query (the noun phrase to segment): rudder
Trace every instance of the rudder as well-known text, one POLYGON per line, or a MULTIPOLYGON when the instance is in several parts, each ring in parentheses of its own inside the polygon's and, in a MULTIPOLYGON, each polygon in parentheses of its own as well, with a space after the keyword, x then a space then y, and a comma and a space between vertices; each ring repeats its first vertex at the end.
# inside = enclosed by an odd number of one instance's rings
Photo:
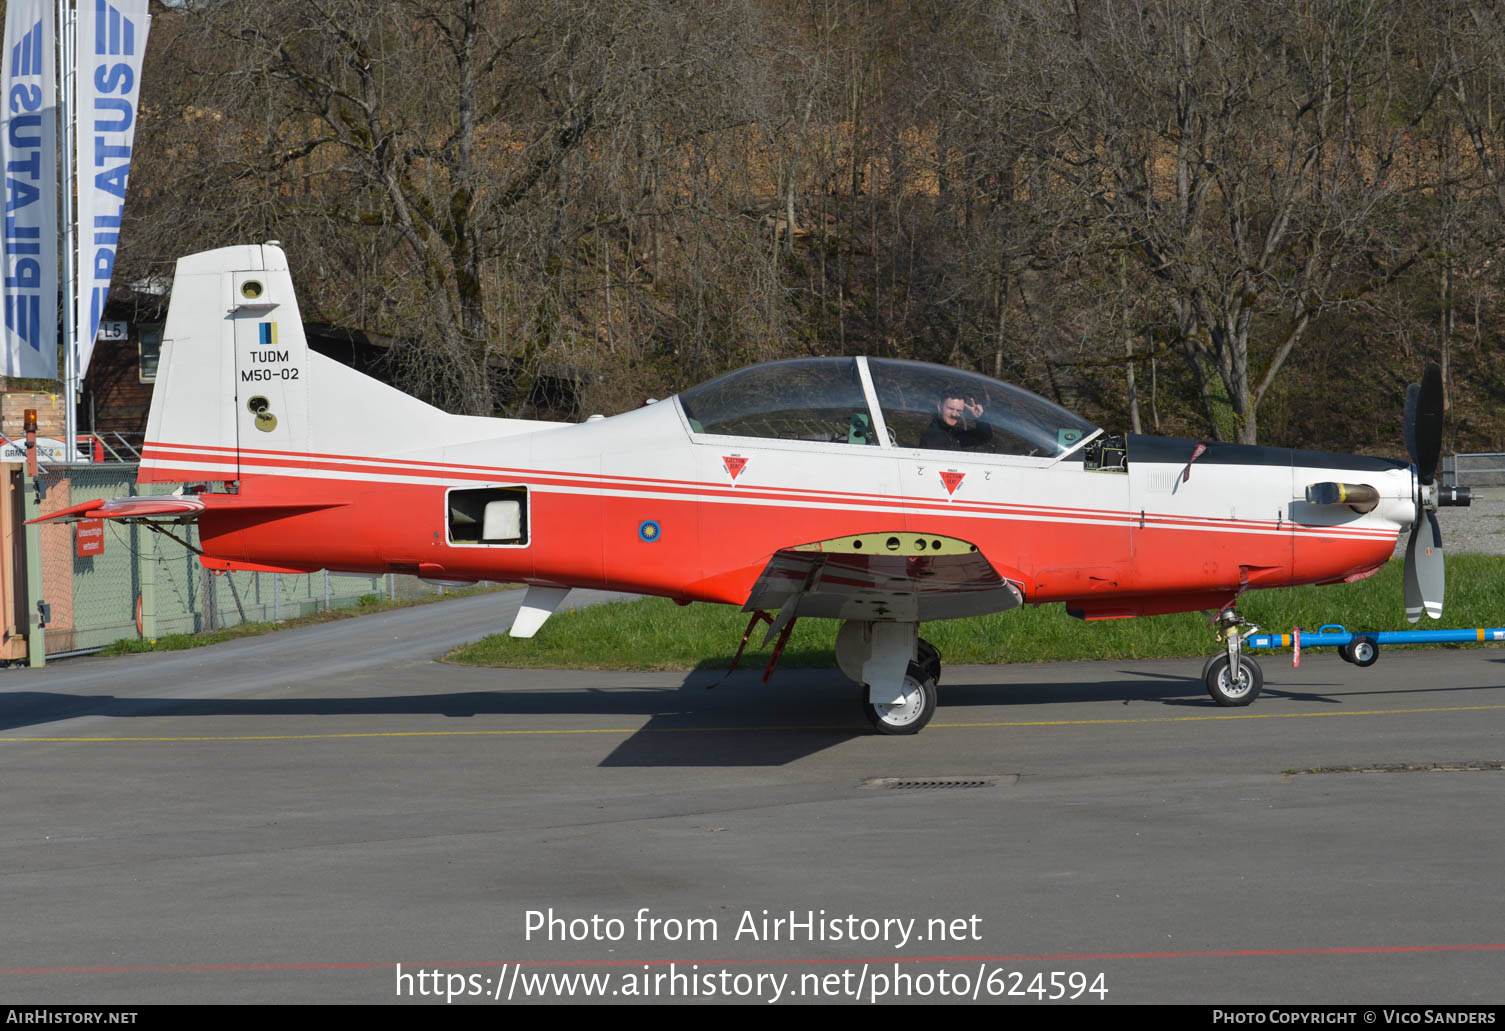
POLYGON ((451 415, 308 348, 286 256, 278 245, 266 244, 229 247, 183 257, 177 266, 138 480, 144 482, 240 481, 243 494, 260 476, 284 474, 345 457, 356 463, 381 462, 400 454, 423 454, 425 460, 448 444, 522 434, 557 424, 451 415))
POLYGON ((275 244, 228 247, 185 257, 178 261, 163 342, 158 380, 153 392, 139 482, 243 479, 246 456, 268 457, 280 464, 304 463, 310 449, 308 352, 285 254, 275 244))

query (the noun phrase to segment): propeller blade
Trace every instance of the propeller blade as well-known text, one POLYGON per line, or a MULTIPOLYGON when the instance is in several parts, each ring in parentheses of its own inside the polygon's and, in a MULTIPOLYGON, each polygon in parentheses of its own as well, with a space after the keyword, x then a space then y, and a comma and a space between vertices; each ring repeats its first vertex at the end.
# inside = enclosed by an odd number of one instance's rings
POLYGON ((1445 584, 1443 549, 1439 525, 1430 502, 1425 501, 1425 488, 1433 484, 1440 459, 1443 430, 1443 387, 1440 366, 1430 362, 1424 370, 1421 384, 1408 385, 1405 403, 1404 430, 1408 452, 1417 473, 1416 513, 1407 546, 1404 574, 1404 594, 1407 620, 1415 624, 1424 612, 1432 619, 1441 618, 1445 584))
POLYGON ((1429 363, 1424 372, 1418 396, 1414 423, 1415 449, 1413 460, 1417 467, 1419 480, 1424 485, 1429 485, 1433 482, 1440 458, 1443 430, 1443 387, 1440 367, 1435 363, 1429 363))
POLYGON ((1428 510, 1426 514, 1428 526, 1422 530, 1423 545, 1418 554, 1418 582, 1426 614, 1433 619, 1441 619, 1445 589, 1445 578, 1444 555, 1440 529, 1435 512, 1428 510), (1430 547, 1426 545, 1430 533, 1430 547))
POLYGON ((1419 622, 1423 609, 1422 595, 1418 576, 1418 564, 1416 556, 1421 528, 1420 516, 1412 526, 1406 552, 1403 583, 1406 618, 1409 623, 1419 622))
POLYGON ((1424 611, 1431 619, 1441 618, 1445 588, 1444 556, 1439 525, 1434 512, 1425 511, 1425 525, 1420 518, 1413 526, 1408 543, 1404 574, 1404 590, 1407 621, 1416 623, 1424 611))

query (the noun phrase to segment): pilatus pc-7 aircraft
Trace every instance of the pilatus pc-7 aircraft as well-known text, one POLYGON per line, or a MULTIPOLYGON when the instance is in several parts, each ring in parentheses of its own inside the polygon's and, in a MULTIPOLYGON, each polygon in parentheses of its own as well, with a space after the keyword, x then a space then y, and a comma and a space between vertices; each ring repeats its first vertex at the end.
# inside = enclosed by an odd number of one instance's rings
POLYGON ((510 633, 529 638, 575 586, 738 605, 786 637, 796 618, 841 619, 836 650, 841 671, 862 686, 863 711, 880 733, 912 734, 927 724, 936 706, 940 656, 919 634, 923 623, 1058 601, 1086 621, 1204 609, 1216 611, 1219 645, 1205 672, 1206 689, 1220 706, 1249 705, 1262 689, 1261 669, 1239 646, 1249 631, 1234 605, 1246 589, 1361 580, 1388 561, 1401 530, 1411 529, 1405 577, 1408 616, 1441 615, 1443 571, 1434 482, 1441 439, 1441 385, 1435 368, 1408 395, 1406 429, 1412 463, 1298 450, 1109 434, 1031 393, 976 374, 908 361, 862 357, 799 359, 745 368, 631 412, 572 424, 449 415, 307 349, 285 253, 270 244, 223 248, 179 260, 139 481, 210 484, 179 495, 83 502, 51 517, 198 522, 203 564, 213 570, 400 572, 443 581, 522 581, 528 592, 510 633))

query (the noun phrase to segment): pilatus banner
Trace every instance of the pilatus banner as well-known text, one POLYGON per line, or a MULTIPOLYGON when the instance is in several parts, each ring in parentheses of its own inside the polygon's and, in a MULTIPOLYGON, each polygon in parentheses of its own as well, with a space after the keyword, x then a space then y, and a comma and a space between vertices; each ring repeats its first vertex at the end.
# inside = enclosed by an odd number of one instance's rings
POLYGON ((109 289, 121 227, 137 116, 142 63, 148 32, 147 0, 81 0, 78 6, 77 69, 78 302, 79 378, 86 373, 109 289))
POLYGON ((7 4, 2 75, 5 101, 0 131, 0 161, 5 173, 5 210, 0 249, 3 253, 3 299, 5 338, 4 375, 56 379, 58 319, 58 178, 56 48, 52 0, 12 0, 7 4))

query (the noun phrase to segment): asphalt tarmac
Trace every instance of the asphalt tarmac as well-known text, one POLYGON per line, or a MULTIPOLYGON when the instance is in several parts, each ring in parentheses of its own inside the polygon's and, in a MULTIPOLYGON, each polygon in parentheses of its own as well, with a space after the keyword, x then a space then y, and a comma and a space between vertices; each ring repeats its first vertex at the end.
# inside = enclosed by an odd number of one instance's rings
POLYGON ((371 1003, 516 1005, 524 1001, 935 1001, 1249 1003, 1500 1003, 1505 1000, 1505 771, 1505 649, 1387 652, 1367 671, 1325 653, 1265 657, 1266 692, 1250 709, 1217 709, 1203 691, 1196 660, 945 667, 935 722, 914 739, 869 735, 855 704, 858 689, 834 671, 745 672, 708 691, 718 675, 496 670, 437 665, 431 657, 509 624, 517 593, 460 599, 179 653, 60 661, 40 670, 0 671, 0 900, 4 900, 0 998, 6 1003, 371 1003))

